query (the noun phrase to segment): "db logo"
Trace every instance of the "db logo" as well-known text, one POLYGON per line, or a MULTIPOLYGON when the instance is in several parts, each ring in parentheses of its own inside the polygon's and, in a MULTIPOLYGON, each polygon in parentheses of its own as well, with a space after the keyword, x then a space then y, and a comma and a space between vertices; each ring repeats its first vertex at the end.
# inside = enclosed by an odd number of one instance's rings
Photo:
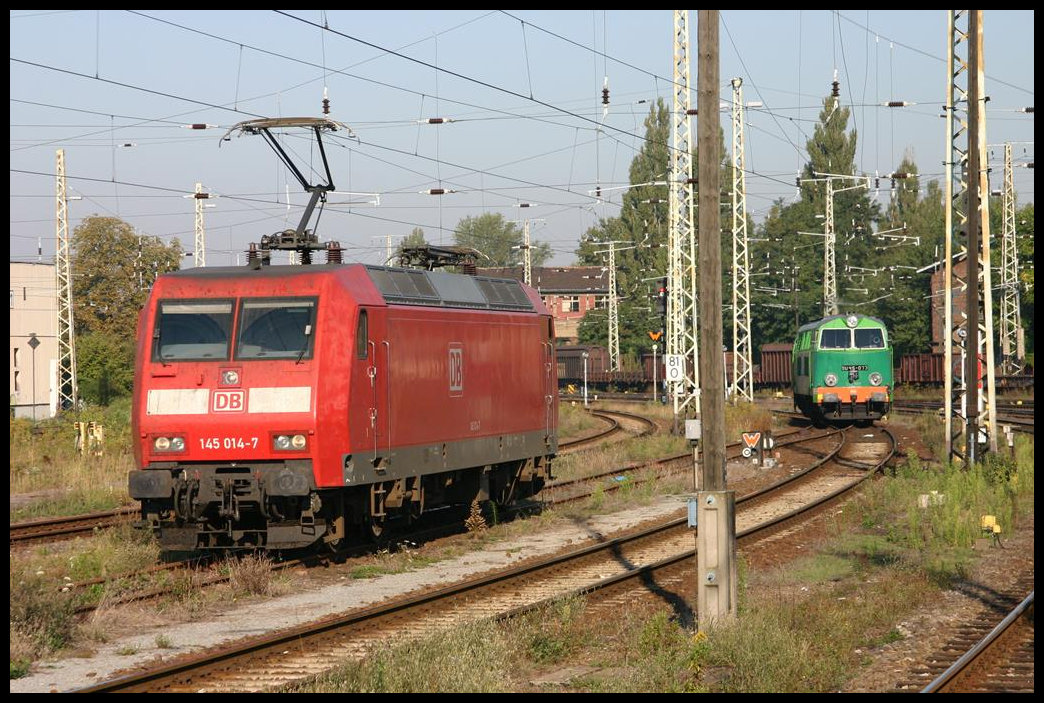
POLYGON ((241 390, 214 391, 213 412, 244 412, 245 408, 245 392, 241 390))
POLYGON ((450 396, 458 396, 462 395, 463 387, 463 351, 461 346, 456 343, 452 343, 449 348, 448 371, 450 396))

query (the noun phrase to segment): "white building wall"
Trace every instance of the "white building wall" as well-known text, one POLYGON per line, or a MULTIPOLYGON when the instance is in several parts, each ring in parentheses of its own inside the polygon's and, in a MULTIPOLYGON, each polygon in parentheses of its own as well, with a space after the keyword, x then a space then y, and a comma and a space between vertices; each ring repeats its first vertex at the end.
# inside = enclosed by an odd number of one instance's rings
POLYGON ((10 262, 10 337, 9 350, 11 411, 13 416, 41 419, 53 416, 57 373, 57 288, 55 267, 53 263, 10 262), (29 343, 33 333, 40 343, 34 350, 29 343))

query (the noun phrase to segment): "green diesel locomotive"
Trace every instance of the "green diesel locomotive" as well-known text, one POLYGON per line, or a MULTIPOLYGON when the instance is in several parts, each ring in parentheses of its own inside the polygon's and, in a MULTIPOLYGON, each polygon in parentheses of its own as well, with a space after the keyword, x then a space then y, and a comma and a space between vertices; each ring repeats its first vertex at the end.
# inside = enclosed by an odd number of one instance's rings
POLYGON ((853 421, 867 426, 889 412, 893 394, 892 348, 885 323, 878 318, 856 314, 828 316, 800 327, 797 333, 792 352, 792 386, 795 409, 818 424, 826 422, 853 421))

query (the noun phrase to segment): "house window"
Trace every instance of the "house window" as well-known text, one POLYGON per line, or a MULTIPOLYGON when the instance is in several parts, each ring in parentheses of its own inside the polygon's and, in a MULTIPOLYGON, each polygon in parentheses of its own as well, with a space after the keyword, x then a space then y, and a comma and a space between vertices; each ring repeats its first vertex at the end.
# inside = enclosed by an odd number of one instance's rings
POLYGON ((562 312, 580 312, 580 302, 578 296, 565 296, 561 298, 561 308, 562 312))
POLYGON ((18 368, 19 362, 19 350, 16 346, 13 350, 13 365, 12 363, 13 368, 18 368))
POLYGON ((20 390, 20 371, 14 371, 14 392, 19 394, 20 390))

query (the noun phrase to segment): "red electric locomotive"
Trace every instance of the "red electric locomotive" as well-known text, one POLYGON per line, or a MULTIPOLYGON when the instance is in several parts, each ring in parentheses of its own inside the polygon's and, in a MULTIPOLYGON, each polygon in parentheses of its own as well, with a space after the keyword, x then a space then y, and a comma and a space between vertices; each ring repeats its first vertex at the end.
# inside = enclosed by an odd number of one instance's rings
POLYGON ((550 477, 551 461, 557 450, 557 388, 553 322, 536 291, 517 281, 404 268, 330 263, 319 265, 188 269, 158 277, 140 317, 132 421, 138 467, 129 474, 130 495, 141 502, 143 523, 157 533, 164 550, 243 548, 287 549, 325 543, 335 545, 354 535, 380 535, 392 517, 415 518, 431 507, 489 499, 502 505, 537 492, 550 477))

